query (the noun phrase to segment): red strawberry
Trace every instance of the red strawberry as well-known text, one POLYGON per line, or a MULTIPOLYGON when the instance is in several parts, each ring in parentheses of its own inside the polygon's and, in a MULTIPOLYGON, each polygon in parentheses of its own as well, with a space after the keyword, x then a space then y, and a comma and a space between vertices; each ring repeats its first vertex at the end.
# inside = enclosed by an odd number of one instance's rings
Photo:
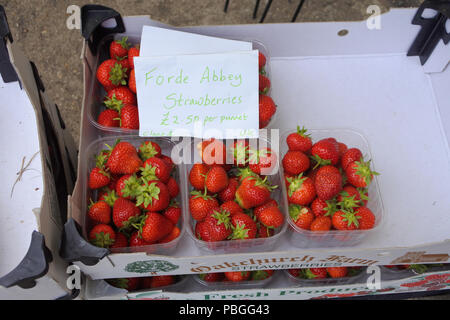
POLYGON ((294 204, 290 204, 289 207, 289 213, 292 220, 298 227, 302 229, 309 230, 313 221, 314 221, 315 217, 311 210, 307 207, 303 207, 299 205, 294 204))
POLYGON ((339 194, 342 189, 342 176, 340 172, 337 168, 333 166, 327 165, 328 166, 321 167, 318 171, 315 178, 315 183, 314 183, 318 197, 323 200, 329 200, 333 198, 339 194))
POLYGON ((110 89, 121 86, 122 85, 126 85, 126 81, 127 75, 126 71, 118 61, 114 59, 110 59, 105 61, 98 67, 96 75, 97 79, 105 88, 110 89))
POLYGON ((365 207, 360 207, 355 210, 355 216, 357 217, 359 225, 359 229, 364 230, 371 229, 374 227, 375 223, 375 216, 371 210, 369 208, 365 207))
POLYGON ((98 201, 105 201, 110 207, 114 207, 113 206, 118 197, 115 191, 108 188, 105 191, 100 194, 99 193, 98 201))
POLYGON ((251 272, 249 271, 241 271, 233 272, 229 271, 231 272, 225 272, 225 276, 229 281, 234 282, 239 282, 244 281, 249 279, 251 275, 251 272))
POLYGON ((136 176, 137 175, 124 175, 117 181, 116 186, 116 191, 118 196, 121 197, 128 199, 135 199, 140 189, 140 185, 139 180, 136 176))
POLYGON ((116 110, 106 109, 100 113, 97 119, 97 123, 102 126, 107 127, 120 127, 120 116, 118 112, 116 110))
POLYGON ((111 59, 114 59, 126 57, 128 54, 128 49, 130 48, 130 44, 128 42, 128 37, 124 37, 121 39, 112 41, 110 45, 110 50, 109 50, 111 59))
POLYGON ((269 201, 262 205, 258 206, 253 209, 253 213, 257 220, 258 218, 259 220, 259 214, 260 216, 261 212, 270 207, 278 207, 278 204, 276 200, 272 199, 269 200, 269 201))
POLYGON ((124 289, 130 292, 139 289, 141 282, 141 278, 121 278, 119 279, 108 279, 107 282, 111 285, 118 288, 123 289, 124 289))
POLYGON ((257 238, 266 238, 271 237, 274 235, 275 231, 273 228, 269 228, 260 223, 258 223, 258 227, 257 238))
POLYGON ((257 231, 257 226, 251 217, 244 213, 237 213, 231 217, 232 232, 231 239, 252 239, 256 237, 257 231))
POLYGON ((104 104, 110 109, 120 112, 123 106, 130 104, 131 105, 137 105, 137 100, 135 94, 126 86, 119 86, 119 87, 111 89, 107 94, 104 104))
POLYGON ((191 185, 197 190, 204 190, 206 186, 205 187, 206 176, 209 170, 208 166, 202 163, 195 163, 192 167, 189 173, 189 180, 191 185))
POLYGON ((168 189, 166 185, 162 182, 158 180, 150 180, 142 185, 136 198, 136 206, 139 206, 145 210, 155 212, 165 210, 169 206, 170 202, 170 197, 168 189))
POLYGON ((122 248, 124 248, 129 246, 127 237, 123 234, 119 232, 117 233, 116 234, 116 239, 113 245, 110 246, 111 249, 122 248))
POLYGON ((137 130, 139 129, 139 114, 138 109, 136 106, 132 105, 125 105, 122 109, 120 115, 120 127, 124 129, 137 130))
POLYGON ((313 212, 316 217, 321 216, 331 216, 338 210, 336 201, 332 200, 328 200, 326 201, 319 198, 316 198, 311 204, 311 208, 313 212))
POLYGON ((233 144, 233 145, 230 149, 230 151, 233 157, 234 165, 240 167, 245 167, 248 161, 249 149, 249 144, 247 140, 236 140, 233 144))
POLYGON ((295 268, 297 269, 287 269, 288 273, 297 278, 299 278, 303 276, 302 271, 304 269, 295 268))
POLYGON ((259 98, 259 123, 260 129, 263 128, 267 127, 267 126, 275 113, 276 113, 277 107, 276 105, 270 96, 264 95, 260 95, 259 98))
POLYGON ((341 142, 338 142, 338 145, 340 157, 341 159, 343 155, 348 149, 347 145, 341 142))
POLYGON ((286 142, 290 151, 300 151, 304 153, 306 153, 310 151, 312 147, 312 141, 310 135, 306 134, 307 130, 303 127, 304 128, 300 128, 298 125, 297 127, 297 131, 288 135, 287 139, 286 137, 286 142))
POLYGON ((127 75, 128 78, 131 71, 130 65, 127 57, 124 58, 118 58, 117 61, 122 67, 125 71, 127 75))
POLYGON ((283 158, 282 162, 285 172, 292 175, 298 175, 308 170, 310 166, 310 161, 308 157, 303 152, 299 151, 288 151, 283 158))
POLYGON ((271 86, 271 82, 270 79, 266 76, 262 74, 259 74, 259 90, 260 94, 267 94, 271 86))
POLYGON ((330 230, 332 225, 331 218, 326 216, 318 216, 320 217, 316 217, 312 223, 311 222, 310 230, 313 231, 326 231, 330 230))
POLYGON ((341 167, 345 170, 349 163, 356 161, 360 161, 363 156, 361 151, 357 148, 350 148, 343 153, 340 163, 341 163, 341 167))
POLYGON ((277 156, 275 152, 269 148, 262 148, 258 150, 249 149, 249 168, 255 173, 259 175, 271 175, 275 169, 277 161, 277 156))
POLYGON ((269 278, 274 274, 274 270, 256 270, 258 271, 253 271, 251 276, 251 280, 258 281, 260 281, 269 278))
POLYGON ((211 139, 202 141, 197 147, 203 162, 208 165, 214 165, 212 164, 222 165, 226 163, 226 147, 222 141, 213 138, 211 139))
POLYGON ((222 203, 220 207, 221 211, 225 211, 227 212, 232 216, 235 214, 240 213, 244 213, 243 209, 234 201, 227 201, 223 203, 222 203))
POLYGON ((89 241, 94 245, 98 247, 107 248, 114 244, 116 238, 116 234, 114 230, 113 230, 111 226, 104 224, 98 224, 92 228, 89 234, 89 241))
POLYGON ((258 59, 259 65, 259 69, 260 71, 265 67, 266 63, 266 58, 264 54, 260 52, 259 51, 258 59))
POLYGON ((350 185, 346 185, 337 197, 337 201, 340 208, 347 210, 352 210, 356 208, 361 206, 363 204, 361 200, 360 195, 357 189, 354 187, 350 185))
POLYGON ((308 177, 303 177, 302 172, 301 174, 292 178, 286 178, 289 184, 288 189, 288 201, 295 204, 302 205, 308 205, 315 199, 316 195, 316 189, 314 184, 312 180, 308 177))
POLYGON ((258 219, 261 223, 267 227, 274 228, 278 228, 282 226, 284 222, 284 216, 283 214, 278 207, 279 206, 270 206, 261 211, 259 215, 258 214, 258 219))
POLYGON ((105 170, 101 168, 96 167, 91 170, 89 177, 89 181, 88 184, 90 189, 98 189, 104 187, 108 185, 110 181, 110 176, 105 170))
POLYGON ((142 283, 142 288, 148 289, 149 288, 158 288, 165 287, 171 285, 175 283, 175 279, 174 276, 170 275, 165 275, 161 276, 155 276, 143 278, 142 283))
POLYGON ((238 183, 242 183, 244 179, 248 177, 261 178, 261 176, 252 171, 248 166, 247 167, 239 168, 237 168, 237 172, 235 174, 238 179, 238 183))
POLYGON ((241 184, 238 188, 236 192, 236 200, 241 207, 245 209, 249 209, 264 204, 269 201, 271 195, 271 191, 276 187, 270 186, 267 182, 267 176, 264 180, 260 178, 249 176, 244 179, 241 184))
POLYGON ((170 197, 173 198, 177 197, 180 191, 179 185, 178 184, 176 180, 171 176, 169 179, 167 183, 167 187, 169 192, 170 197))
POLYGON ((236 178, 232 177, 233 178, 229 178, 229 182, 227 187, 218 193, 218 196, 219 200, 223 202, 232 201, 235 199, 235 194, 239 184, 238 180, 236 178))
POLYGON ((354 212, 344 210, 340 210, 336 212, 335 212, 332 218, 332 224, 335 229, 340 230, 351 230, 358 229, 359 225, 358 220, 354 212))
POLYGON ((142 164, 142 160, 140 159, 134 146, 128 142, 119 142, 112 150, 105 167, 109 168, 111 173, 116 174, 132 174, 138 172, 142 164))
POLYGON ((312 158, 316 162, 316 166, 320 166, 332 164, 330 165, 337 165, 339 161, 339 148, 338 144, 336 140, 332 138, 326 138, 328 139, 323 139, 317 142, 312 146, 311 151, 312 158))
POLYGON ((211 210, 219 208, 219 204, 217 200, 213 197, 206 194, 206 192, 202 193, 198 191, 193 191, 190 198, 189 203, 189 208, 193 219, 197 221, 202 221, 207 215, 211 210))
POLYGON ((161 148, 156 142, 152 141, 144 141, 140 146, 138 150, 139 155, 143 161, 145 161, 150 158, 155 157, 162 157, 161 148))
POLYGON ((171 157, 161 154, 159 157, 163 160, 170 169, 171 171, 175 168, 175 164, 171 157))
POLYGON ((209 224, 204 221, 200 221, 195 224, 195 228, 194 233, 195 233, 195 237, 200 240, 204 240, 206 241, 210 238, 209 234, 209 230, 210 230, 207 225, 207 224, 209 224))
POLYGON ((359 188, 363 188, 368 187, 372 180, 374 175, 379 175, 378 173, 371 170, 370 165, 371 160, 366 162, 361 159, 361 161, 354 161, 348 164, 345 170, 345 175, 346 173, 348 183, 349 183, 355 187, 359 188))
POLYGON ((142 238, 147 242, 155 242, 169 235, 174 227, 174 225, 171 220, 158 213, 154 212, 148 212, 145 218, 144 222, 142 226, 142 238))
POLYGON ((225 277, 224 273, 220 272, 216 273, 199 274, 198 276, 200 279, 206 282, 221 282, 224 278, 225 277))
POLYGON ((89 207, 88 213, 88 217, 93 221, 97 223, 105 224, 109 224, 111 221, 111 209, 109 205, 104 201, 97 201, 99 202, 92 203, 89 207))
POLYGON ((208 238, 203 238, 202 240, 210 242, 221 241, 226 240, 230 236, 232 232, 230 216, 230 213, 226 211, 217 210, 213 210, 204 218, 205 226, 208 230, 207 232, 208 238))
POLYGON ((134 57, 138 57, 140 53, 140 49, 138 44, 137 46, 133 47, 131 47, 128 51, 128 58, 129 64, 131 69, 134 69, 134 57))
POLYGON ((113 213, 113 219, 114 225, 118 228, 129 228, 131 225, 140 214, 141 213, 140 208, 136 207, 135 203, 129 200, 123 198, 119 198, 114 202, 113 213))
POLYGON ((341 278, 346 276, 348 272, 348 268, 346 267, 328 267, 326 269, 328 273, 331 278, 341 278))
POLYGON ((129 243, 129 247, 139 247, 146 246, 154 244, 154 242, 146 242, 142 237, 142 236, 139 231, 134 231, 130 237, 129 243))
POLYGON ((158 243, 168 243, 176 239, 180 236, 181 232, 181 230, 176 226, 174 226, 171 232, 165 237, 159 240, 158 243))
POLYGON ((304 270, 304 274, 307 279, 322 279, 327 278, 327 269, 325 268, 308 268, 304 270))
POLYGON ((159 179, 162 183, 167 183, 170 178, 171 170, 167 165, 165 161, 157 157, 153 157, 148 159, 144 162, 143 167, 141 170, 141 174, 144 181, 154 180, 159 179))
POLYGON ((178 203, 174 202, 176 203, 171 203, 169 206, 163 213, 164 216, 173 222, 173 223, 175 226, 178 222, 180 218, 182 213, 181 209, 178 204, 178 203))
POLYGON ((136 94, 137 93, 136 84, 135 73, 135 69, 132 69, 129 76, 128 86, 131 91, 136 94))
POLYGON ((207 189, 210 193, 217 193, 223 191, 228 185, 229 181, 227 173, 223 167, 221 166, 216 165, 211 167, 206 176, 205 185, 207 189))

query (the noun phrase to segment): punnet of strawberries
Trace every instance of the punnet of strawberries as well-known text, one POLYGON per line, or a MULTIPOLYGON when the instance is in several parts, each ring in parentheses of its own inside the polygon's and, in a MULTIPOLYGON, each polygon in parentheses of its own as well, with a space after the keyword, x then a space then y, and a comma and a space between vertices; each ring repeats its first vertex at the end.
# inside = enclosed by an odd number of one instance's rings
POLYGON ((333 267, 311 268, 306 268, 288 269, 287 272, 291 275, 296 278, 308 280, 316 279, 315 280, 321 279, 336 278, 334 279, 353 277, 361 273, 362 271, 362 267, 347 267, 333 267))
POLYGON ((129 278, 118 278, 110 279, 106 280, 107 283, 115 287, 126 290, 130 292, 149 289, 161 288, 173 285, 181 281, 181 276, 171 275, 164 275, 160 276, 141 277, 129 278))
MULTIPOLYGON (((106 93, 102 105, 102 109, 96 120, 99 125, 106 127, 111 127, 134 130, 139 130, 139 115, 136 94, 136 84, 134 64, 134 57, 139 56, 139 45, 134 46, 130 44, 127 36, 121 39, 112 41, 109 48, 109 58, 101 63, 97 69, 96 74, 97 79, 104 89, 106 93)), ((266 56, 260 52, 259 55, 259 124, 261 129, 267 127, 278 109, 273 99, 268 95, 271 85, 270 80, 266 72, 266 56)))
POLYGON ((89 233, 88 237, 90 242, 96 246, 113 249, 122 248, 134 248, 132 251, 140 247, 173 242, 181 234, 182 210, 179 201, 180 190, 176 167, 170 157, 162 154, 161 147, 156 141, 144 140, 137 148, 130 142, 118 140, 113 146, 105 145, 105 149, 98 153, 95 158, 95 167, 90 170, 88 180, 89 195, 97 194, 96 200, 90 199, 87 211, 89 233))
POLYGON ((332 137, 322 139, 314 142, 305 128, 297 127, 296 131, 289 134, 286 139, 288 150, 284 155, 282 161, 288 198, 290 219, 298 228, 315 232, 325 232, 331 230, 347 231, 354 230, 365 230, 372 229, 376 223, 376 216, 367 205, 369 198, 368 188, 377 172, 371 171, 371 160, 365 160, 361 150, 347 145, 343 142, 339 141, 332 137))
POLYGON ((255 281, 260 281, 268 279, 272 277, 275 271, 276 270, 258 270, 256 271, 234 271, 213 273, 209 273, 201 274, 197 275, 200 279, 206 283, 210 284, 231 283, 235 283, 255 281))
POLYGON ((189 210, 193 223, 193 233, 197 239, 207 242, 213 242, 271 237, 281 229, 285 222, 285 216, 278 201, 274 195, 274 191, 279 187, 270 182, 269 176, 273 176, 274 170, 278 173, 276 164, 278 160, 277 154, 268 147, 253 146, 246 140, 235 140, 231 145, 225 144, 222 140, 210 139, 201 142, 197 147, 203 161, 193 164, 188 173, 191 190, 189 201, 189 210), (226 164, 227 154, 232 158, 232 163, 226 164))

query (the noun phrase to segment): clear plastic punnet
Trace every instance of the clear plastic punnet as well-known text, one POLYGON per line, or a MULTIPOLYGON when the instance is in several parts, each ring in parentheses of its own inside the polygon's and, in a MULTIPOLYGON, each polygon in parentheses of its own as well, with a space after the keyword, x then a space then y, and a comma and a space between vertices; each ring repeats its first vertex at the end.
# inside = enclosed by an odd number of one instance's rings
MULTIPOLYGON (((88 217, 87 213, 90 200, 97 200, 99 191, 89 189, 88 182, 90 171, 96 166, 95 156, 110 146, 113 146, 119 140, 128 142, 137 148, 145 141, 152 141, 157 143, 161 148, 161 154, 168 156, 172 156, 172 154, 179 154, 176 143, 169 138, 162 137, 148 138, 124 135, 125 136, 108 136, 94 141, 86 148, 85 156, 81 161, 81 183, 83 187, 83 194, 82 211, 85 215, 82 221, 82 233, 86 240, 89 231, 93 224, 88 217)), ((185 205, 186 189, 185 169, 183 164, 175 164, 172 175, 178 183, 180 191, 178 195, 175 199, 179 204, 182 210, 182 214, 177 226, 180 230, 180 235, 175 239, 166 243, 158 243, 139 247, 139 246, 120 248, 114 248, 110 249, 112 253, 121 253, 144 252, 150 254, 155 254, 170 255, 176 248, 184 234, 186 229, 185 215, 186 209, 185 205)))
POLYGON ((352 284, 361 283, 365 284, 366 280, 369 276, 366 271, 367 267, 361 267, 360 270, 355 270, 353 275, 349 275, 344 277, 338 278, 326 277, 328 278, 306 279, 297 277, 290 273, 289 269, 283 270, 284 274, 288 278, 289 282, 295 286, 304 287, 331 286, 338 286, 352 284))
MULTIPOLYGON (((336 247, 343 247, 354 246, 360 243, 370 234, 376 232, 381 228, 384 221, 384 209, 379 185, 377 176, 374 175, 373 180, 369 186, 368 191, 369 200, 366 206, 371 210, 375 216, 375 224, 372 229, 364 230, 348 230, 312 231, 303 229, 299 227, 289 218, 289 228, 288 233, 291 244, 296 247, 303 248, 336 247)), ((312 129, 307 132, 311 136, 313 143, 323 139, 333 137, 339 142, 346 144, 350 148, 360 148, 365 160, 373 159, 367 139, 361 134, 353 130, 347 129, 312 129)), ((286 141, 287 136, 297 130, 293 129, 282 133, 280 142, 281 158, 287 153, 288 149, 286 141)), ((374 161, 371 161, 371 169, 376 171, 375 165, 374 161)), ((279 170, 283 170, 282 165, 279 170)), ((286 188, 284 183, 282 187, 286 188)))
POLYGON ((199 275, 193 275, 194 280, 197 282, 208 290, 234 290, 251 289, 256 288, 260 289, 264 288, 270 284, 277 272, 276 270, 271 276, 262 280, 247 280, 238 282, 228 281, 219 281, 215 282, 202 280, 199 275))

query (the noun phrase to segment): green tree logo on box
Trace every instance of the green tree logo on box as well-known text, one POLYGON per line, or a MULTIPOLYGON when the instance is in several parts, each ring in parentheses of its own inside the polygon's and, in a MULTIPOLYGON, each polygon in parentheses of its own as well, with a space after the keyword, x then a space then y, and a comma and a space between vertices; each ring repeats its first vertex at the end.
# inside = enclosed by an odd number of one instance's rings
POLYGON ((160 272, 169 272, 175 270, 179 268, 179 266, 173 264, 167 261, 161 260, 149 260, 145 261, 139 261, 131 263, 130 263, 125 267, 125 271, 135 273, 139 273, 160 272))

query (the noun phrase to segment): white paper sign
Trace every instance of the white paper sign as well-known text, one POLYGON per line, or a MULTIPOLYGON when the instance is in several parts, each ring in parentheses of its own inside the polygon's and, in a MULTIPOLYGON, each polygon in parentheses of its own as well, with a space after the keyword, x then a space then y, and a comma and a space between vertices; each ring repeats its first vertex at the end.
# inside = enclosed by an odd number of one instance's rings
POLYGON ((252 50, 252 42, 247 42, 220 38, 201 35, 185 32, 161 28, 149 26, 143 26, 140 49, 140 56, 144 57, 157 56, 162 56, 188 54, 201 54, 218 53, 242 51, 248 51, 252 50))
POLYGON ((135 57, 135 63, 136 81, 140 123, 140 136, 190 136, 198 138, 207 138, 211 137, 231 139, 242 138, 258 138, 259 126, 258 60, 258 50, 253 51, 213 54, 148 57, 135 57))

